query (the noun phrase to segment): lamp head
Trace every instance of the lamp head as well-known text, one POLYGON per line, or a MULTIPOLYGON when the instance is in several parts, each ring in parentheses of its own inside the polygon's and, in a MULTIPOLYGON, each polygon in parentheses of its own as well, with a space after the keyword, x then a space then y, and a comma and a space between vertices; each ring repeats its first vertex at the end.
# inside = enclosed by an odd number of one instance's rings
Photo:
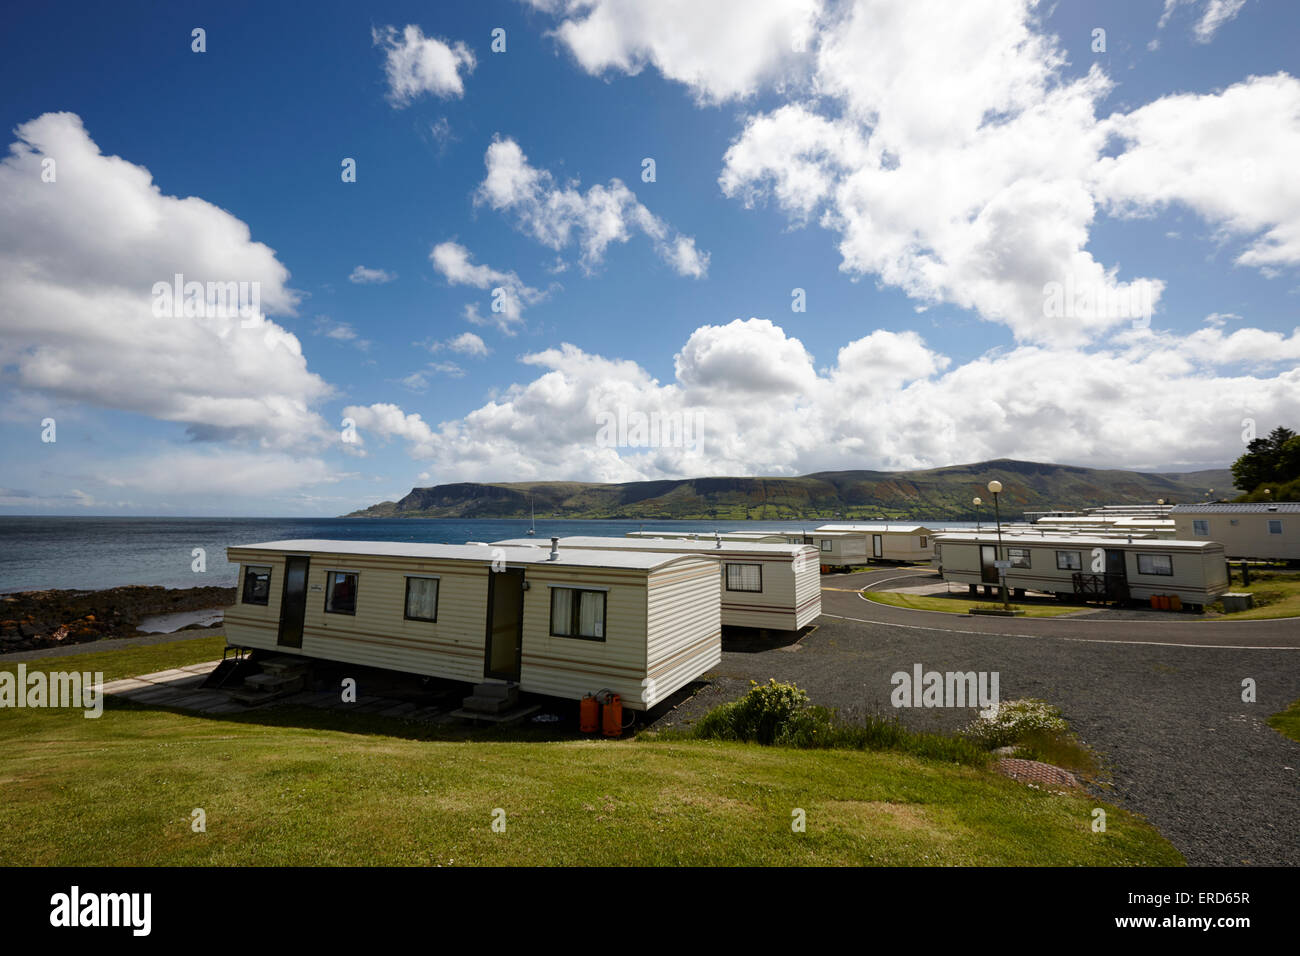
POLYGON ((993 480, 988 483, 987 487, 990 492, 996 495, 1002 491, 1002 483, 996 480, 993 480))
POLYGON ((973 505, 978 506, 982 505, 982 499, 978 496, 973 498, 972 503, 973 505))

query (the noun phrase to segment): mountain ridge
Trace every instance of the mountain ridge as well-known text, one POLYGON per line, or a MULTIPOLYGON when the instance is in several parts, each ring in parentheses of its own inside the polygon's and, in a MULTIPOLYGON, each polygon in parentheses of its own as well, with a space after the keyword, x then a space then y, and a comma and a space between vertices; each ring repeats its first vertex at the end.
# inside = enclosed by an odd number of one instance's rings
POLYGON ((995 477, 1004 484, 1000 499, 1004 517, 1018 517, 1022 510, 1075 509, 1100 505, 1207 500, 1236 494, 1228 468, 1177 473, 1142 472, 1004 459, 907 471, 848 470, 818 472, 796 477, 713 476, 614 483, 563 481, 513 482, 458 482, 413 489, 400 500, 380 502, 342 517, 528 518, 532 506, 539 516, 580 519, 675 519, 774 520, 803 518, 850 519, 876 517, 966 520, 975 518, 974 495, 985 499, 980 514, 989 515, 994 507, 986 483, 995 477))

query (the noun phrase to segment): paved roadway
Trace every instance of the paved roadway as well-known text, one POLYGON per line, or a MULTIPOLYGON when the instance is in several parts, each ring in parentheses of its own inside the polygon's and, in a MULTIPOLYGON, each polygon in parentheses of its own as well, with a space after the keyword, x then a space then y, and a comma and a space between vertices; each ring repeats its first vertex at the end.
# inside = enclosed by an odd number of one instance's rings
POLYGON ((863 600, 858 588, 908 586, 934 580, 931 572, 896 569, 823 576, 823 615, 816 628, 795 645, 728 643, 714 683, 664 720, 675 723, 743 693, 751 680, 794 680, 818 703, 836 707, 848 718, 874 712, 893 714, 915 729, 952 731, 972 719, 972 710, 891 708, 892 674, 921 663, 926 671, 998 671, 1001 698, 1038 697, 1059 705, 1078 735, 1102 757, 1110 784, 1104 798, 1146 816, 1195 864, 1300 865, 1300 745, 1268 727, 1265 720, 1300 697, 1300 620, 1213 622, 1166 612, 1090 613, 1068 618, 985 618, 893 608, 863 600), (1256 682, 1257 703, 1242 702, 1242 680, 1256 682))

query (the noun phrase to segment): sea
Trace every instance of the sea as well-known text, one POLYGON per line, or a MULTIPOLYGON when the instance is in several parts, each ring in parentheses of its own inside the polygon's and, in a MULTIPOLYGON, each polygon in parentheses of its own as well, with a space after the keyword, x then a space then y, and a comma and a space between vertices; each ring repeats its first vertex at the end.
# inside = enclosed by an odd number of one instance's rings
MULTIPOLYGON (((226 547, 283 539, 323 539, 463 544, 470 541, 488 542, 526 535, 530 520, 448 519, 87 517, 0 516, 0 593, 44 589, 96 590, 125 585, 159 585, 171 588, 235 585, 238 568, 226 560, 226 547)), ((797 521, 639 520, 569 520, 537 518, 536 537, 541 543, 553 536, 591 535, 623 537, 628 531, 685 530, 707 533, 714 530, 809 531, 831 519, 797 521)), ((944 521, 931 527, 960 527, 967 523, 944 521)))

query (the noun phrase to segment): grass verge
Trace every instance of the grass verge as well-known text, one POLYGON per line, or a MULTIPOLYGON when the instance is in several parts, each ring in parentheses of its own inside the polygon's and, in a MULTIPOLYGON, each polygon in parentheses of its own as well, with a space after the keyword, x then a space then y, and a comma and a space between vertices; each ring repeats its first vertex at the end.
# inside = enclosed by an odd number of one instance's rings
MULTIPOLYGON (((581 865, 1180 865, 1183 858, 1150 825, 1121 809, 1109 807, 1106 833, 1090 830, 1095 798, 1037 791, 983 769, 894 752, 774 747, 723 741, 651 739, 620 741, 558 739, 534 728, 481 731, 411 725, 371 715, 349 715, 288 706, 229 717, 206 717, 110 701, 99 720, 60 710, 0 710, 0 865, 581 865), (190 828, 195 808, 206 813, 206 833, 190 828), (806 833, 791 827, 803 810, 806 833)), ((172 666, 176 644, 108 653, 132 655, 137 674, 172 666)), ((104 661, 98 669, 121 675, 121 665, 104 661)))
POLYGON ((1268 720, 1269 726, 1293 740, 1300 741, 1300 700, 1294 702, 1285 710, 1277 714, 1272 715, 1268 720))
MULTIPOLYGON (((890 591, 865 591, 864 596, 875 603, 916 610, 938 611, 957 614, 967 614, 972 607, 988 605, 988 600, 972 600, 962 597, 932 596, 890 591)), ((1058 606, 1050 604, 1013 604, 1012 608, 1025 611, 1025 617, 1053 617, 1079 612, 1079 606, 1058 606)))
MULTIPOLYGON (((52 656, 24 662, 29 673, 37 670, 53 671, 103 672, 105 682, 147 673, 153 673, 173 668, 220 659, 225 645, 225 636, 205 631, 193 639, 123 648, 115 650, 52 656)), ((0 670, 16 671, 18 664, 0 657, 0 670)))
POLYGON ((1224 614, 1222 604, 1218 602, 1207 607, 1212 613, 1209 619, 1226 620, 1253 620, 1287 618, 1300 616, 1300 573, 1281 571, 1251 571, 1251 585, 1243 587, 1239 571, 1231 574, 1231 590, 1235 592, 1246 592, 1254 594, 1256 606, 1248 610, 1224 614))

